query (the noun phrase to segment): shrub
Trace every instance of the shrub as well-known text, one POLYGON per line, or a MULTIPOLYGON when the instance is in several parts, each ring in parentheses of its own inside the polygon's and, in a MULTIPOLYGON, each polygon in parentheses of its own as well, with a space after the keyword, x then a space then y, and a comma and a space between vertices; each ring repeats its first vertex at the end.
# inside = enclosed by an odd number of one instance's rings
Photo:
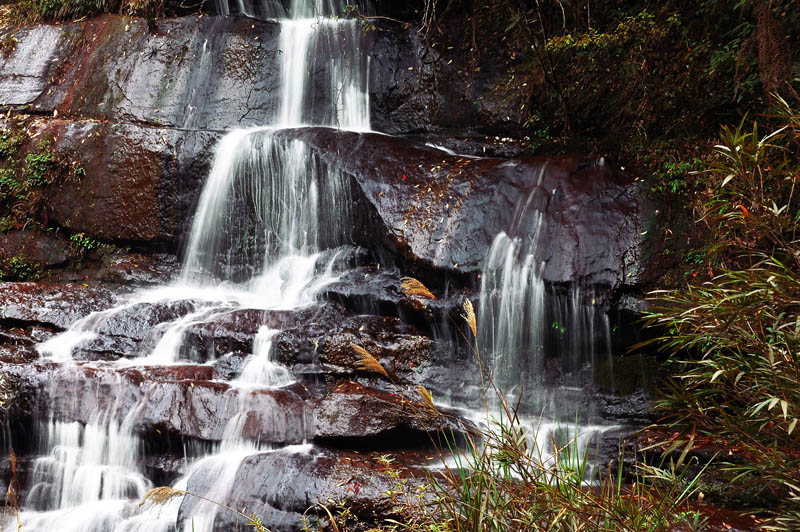
POLYGON ((730 452, 736 458, 721 465, 732 474, 734 488, 758 486, 778 503, 775 507, 764 509, 774 530, 795 530, 800 528, 800 403, 800 243, 797 235, 800 212, 795 188, 800 176, 798 141, 800 137, 800 116, 783 100, 777 97, 779 126, 770 133, 759 137, 757 124, 745 129, 745 120, 736 128, 723 128, 716 154, 704 170, 710 187, 695 207, 699 217, 708 227, 711 236, 703 257, 717 273, 713 279, 678 290, 652 293, 655 308, 646 321, 666 332, 656 341, 669 353, 677 374, 658 406, 666 413, 670 427, 683 429, 684 440, 693 441, 697 435, 730 452))

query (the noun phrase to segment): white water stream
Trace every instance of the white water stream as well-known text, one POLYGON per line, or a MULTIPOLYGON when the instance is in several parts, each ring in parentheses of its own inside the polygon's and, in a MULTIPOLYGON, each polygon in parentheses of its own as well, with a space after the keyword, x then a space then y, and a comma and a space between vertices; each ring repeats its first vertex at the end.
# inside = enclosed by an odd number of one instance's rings
MULTIPOLYGON (((274 130, 310 124, 369 131, 368 61, 360 52, 361 29, 354 20, 321 18, 320 14, 342 13, 343 6, 333 2, 306 2, 294 0, 287 18, 281 18, 282 104, 279 120, 269 127, 229 132, 218 144, 211 173, 204 188, 192 228, 183 271, 176 285, 142 292, 117 307, 88 316, 64 333, 37 347, 43 355, 69 366, 74 349, 97 338, 106 319, 137 304, 164 301, 191 301, 196 310, 158 327, 159 339, 136 358, 110 363, 95 363, 100 367, 126 367, 179 364, 185 330, 231 309, 296 309, 313 303, 317 292, 336 278, 337 253, 329 254, 324 265, 322 251, 348 242, 350 200, 339 176, 314 162, 307 147, 299 141, 276 142, 274 130), (320 114, 315 98, 332 104, 320 114), (309 77, 309 72, 324 69, 323 79, 309 77), (319 86, 328 87, 328 94, 319 94, 319 86)), ((124 413, 121 405, 113 401, 101 405, 86 424, 50 419, 40 427, 42 457, 36 460, 21 520, 25 530, 60 530, 66 532, 174 531, 181 501, 176 499, 164 508, 142 511, 137 504, 152 485, 141 469, 142 443, 133 430, 142 403, 124 413)), ((277 331, 262 325, 229 396, 237 412, 226 422, 221 439, 211 454, 192 463, 173 487, 184 488, 197 470, 217 479, 210 491, 199 495, 223 502, 230 491, 241 460, 257 452, 274 452, 271 446, 243 436, 248 414, 259 405, 251 404, 250 390, 279 387, 293 382, 292 373, 271 359, 271 342, 277 331)), ((201 503, 181 529, 196 532, 212 532, 219 506, 201 503)), ((187 105, 186 121, 190 125, 201 96, 195 87, 187 105)), ((273 7, 260 7, 273 17, 286 14, 278 1, 273 7)), ((309 445, 289 447, 290 452, 308 452, 309 445)), ((211 61, 206 41, 203 45, 202 61, 211 61)), ((235 9, 246 14, 248 5, 241 1, 235 9)))

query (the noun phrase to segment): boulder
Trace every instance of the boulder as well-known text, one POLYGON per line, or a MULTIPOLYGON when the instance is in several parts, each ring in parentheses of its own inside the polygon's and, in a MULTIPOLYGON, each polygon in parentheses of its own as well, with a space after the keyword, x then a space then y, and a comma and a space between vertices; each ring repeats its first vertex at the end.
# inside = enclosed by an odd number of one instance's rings
POLYGON ((0 320, 30 324, 38 324, 51 328, 63 330, 90 313, 111 307, 114 297, 111 291, 104 287, 73 284, 61 285, 51 285, 27 282, 25 283, 0 283, 0 320))
POLYGON ((323 374, 349 376, 359 373, 359 357, 353 346, 356 345, 365 349, 380 362, 393 378, 401 382, 415 382, 417 372, 434 362, 437 356, 437 348, 435 342, 398 318, 363 315, 354 315, 331 309, 331 311, 317 313, 312 320, 302 321, 283 329, 273 338, 272 351, 274 359, 300 373, 323 374))
POLYGON ((315 440, 330 442, 346 442, 346 448, 378 448, 401 449, 411 447, 432 447, 434 434, 446 430, 448 435, 460 434, 473 428, 462 423, 457 417, 433 410, 422 401, 421 396, 412 397, 381 391, 352 382, 347 382, 338 386, 329 394, 315 402, 313 409, 313 432, 315 440))
MULTIPOLYGON (((385 515, 393 509, 393 503, 386 493, 396 487, 397 482, 385 461, 385 457, 374 453, 357 453, 342 451, 334 451, 318 447, 297 446, 275 451, 254 454, 228 466, 238 466, 233 477, 225 478, 232 488, 222 502, 233 508, 242 509, 262 519, 264 525, 272 530, 297 531, 302 530, 302 517, 309 508, 320 504, 331 505, 330 501, 337 502, 368 522, 377 515, 385 515)), ((184 497, 179 511, 178 526, 195 516, 215 512, 217 529, 234 529, 237 522, 236 516, 208 505, 194 497, 184 497)), ((216 493, 221 478, 219 465, 209 461, 196 470, 189 479, 187 491, 201 494, 216 493)), ((411 492, 425 475, 418 462, 394 467, 411 492), (419 479, 415 480, 410 472, 415 470, 419 479)), ((324 510, 317 508, 323 516, 324 510)))
POLYGON ((69 246, 65 241, 49 234, 31 231, 15 231, 7 233, 0 233, 0 264, 6 264, 16 256, 27 263, 44 268, 48 268, 64 264, 69 258, 69 246))
POLYGON ((581 157, 501 159, 476 159, 450 155, 435 149, 390 136, 342 131, 325 128, 306 128, 277 132, 279 138, 300 139, 308 144, 321 160, 351 176, 359 187, 363 210, 370 211, 362 222, 366 224, 357 243, 371 249, 380 256, 395 259, 411 271, 443 280, 441 276, 478 273, 493 241, 501 231, 524 241, 542 265, 541 276, 548 283, 576 283, 616 288, 637 282, 638 270, 636 264, 641 238, 637 188, 631 179, 599 160, 581 157))
POLYGON ((98 280, 108 283, 139 286, 146 285, 164 285, 176 278, 181 270, 176 255, 162 253, 150 254, 144 254, 116 249, 101 258, 99 268, 95 275, 98 280))
POLYGON ((441 293, 437 288, 436 300, 420 295, 407 295, 402 288, 402 274, 396 268, 381 268, 375 265, 369 265, 350 269, 344 272, 333 282, 325 287, 320 294, 323 299, 333 301, 358 314, 397 317, 427 334, 442 324, 446 324, 451 318, 457 318, 460 311, 462 297, 470 292, 447 286, 441 293))
POLYGON ((212 147, 220 135, 209 132, 193 132, 125 124, 55 120, 43 121, 33 122, 29 129, 37 137, 54 139, 55 149, 68 151, 83 170, 81 174, 55 182, 44 190, 50 222, 77 232, 84 232, 98 239, 122 243, 135 242, 156 246, 177 247, 178 240, 187 230, 200 189, 209 170, 212 147))

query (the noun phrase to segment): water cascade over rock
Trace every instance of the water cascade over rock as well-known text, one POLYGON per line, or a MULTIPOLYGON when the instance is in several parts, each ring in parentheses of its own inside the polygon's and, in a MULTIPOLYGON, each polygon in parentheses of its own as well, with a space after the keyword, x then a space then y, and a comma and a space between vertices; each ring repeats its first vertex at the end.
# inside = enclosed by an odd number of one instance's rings
MULTIPOLYGON (((154 49, 135 64, 121 56, 114 75, 151 66, 159 76, 126 75, 102 80, 88 97, 118 103, 94 107, 78 96, 84 80, 68 66, 59 84, 28 99, 81 116, 131 119, 121 127, 71 121, 32 125, 60 146, 82 145, 113 171, 86 177, 138 196, 143 207, 121 219, 114 198, 97 197, 103 214, 70 210, 67 199, 86 193, 73 182, 51 189, 53 218, 122 241, 186 245, 180 272, 169 282, 131 292, 89 287, 14 283, 0 295, 0 321, 23 332, 1 334, 0 375, 16 382, 21 395, 4 417, 3 443, 20 452, 21 520, 25 529, 84 532, 223 531, 242 523, 212 500, 259 516, 272 531, 299 531, 307 507, 334 498, 367 517, 387 511, 392 480, 375 472, 382 453, 397 450, 404 468, 424 478, 431 434, 463 432, 483 399, 473 350, 459 339, 461 305, 467 297, 478 307, 478 349, 494 382, 512 398, 522 396, 521 409, 545 455, 554 437, 571 437, 585 449, 612 423, 587 404, 592 363, 611 354, 608 295, 634 281, 639 240, 638 204, 629 180, 601 162, 581 157, 505 159, 471 157, 372 131, 370 81, 397 86, 412 69, 399 60, 375 74, 370 46, 388 45, 364 33, 359 20, 345 17, 347 1, 216 0, 217 17, 165 22, 182 36, 135 37, 154 49), (168 71, 158 46, 179 46, 193 67, 176 69, 175 95, 154 79, 168 71), (431 389, 447 418, 414 410, 402 394, 420 384, 431 389), (157 509, 137 504, 148 490, 160 484, 191 492, 157 509), (434 301, 403 292, 401 277, 418 276, 440 297, 434 301), (367 350, 389 372, 389 381, 363 370, 355 346, 367 350), (145 150, 147 175, 132 174, 136 188, 117 175, 145 150), (116 160, 115 143, 144 137, 116 160), (191 177, 208 169, 201 193, 191 177), (190 204, 195 208, 190 225, 180 219, 190 204), (239 78, 260 78, 264 77, 242 89, 239 78), (203 155, 216 139, 212 159, 203 155), (30 432, 14 428, 30 422, 30 432)), ((98 36, 105 34, 112 21, 87 23, 98 36)), ((101 43, 75 61, 103 56, 101 43)), ((19 53, 29 54, 31 45, 23 38, 19 53)), ((50 77, 47 64, 29 65, 50 77)), ((64 36, 64 48, 80 48, 64 36)))

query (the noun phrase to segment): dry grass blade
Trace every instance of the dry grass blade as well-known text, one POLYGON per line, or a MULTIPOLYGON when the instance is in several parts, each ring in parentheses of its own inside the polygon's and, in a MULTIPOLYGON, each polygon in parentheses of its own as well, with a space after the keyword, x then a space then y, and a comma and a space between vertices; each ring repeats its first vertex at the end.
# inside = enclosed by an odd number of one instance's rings
POLYGON ((422 283, 417 279, 410 277, 403 277, 401 286, 402 291, 407 295, 412 296, 419 296, 431 299, 436 299, 435 295, 422 283))
POLYGON ((465 299, 463 303, 464 314, 462 314, 462 318, 467 322, 476 339, 477 337, 477 325, 476 318, 473 305, 469 299, 465 299))
POLYGON ((148 503, 152 505, 163 505, 175 498, 188 495, 188 492, 168 487, 157 487, 148 491, 144 496, 138 505, 142 506, 148 503))
POLYGON ((423 405, 434 413, 438 413, 438 412, 433 401, 432 394, 428 389, 421 385, 417 385, 416 388, 422 400, 423 405))
POLYGON ((18 532, 22 530, 22 526, 19 508, 19 501, 17 485, 17 458, 13 448, 9 449, 10 456, 12 477, 8 484, 5 503, 0 521, 0 530, 6 530, 5 525, 6 516, 10 507, 13 511, 17 521, 17 528, 18 532))
POLYGON ((357 355, 358 359, 356 366, 359 369, 380 374, 389 379, 389 375, 377 359, 364 348, 356 344, 350 345, 357 355))

